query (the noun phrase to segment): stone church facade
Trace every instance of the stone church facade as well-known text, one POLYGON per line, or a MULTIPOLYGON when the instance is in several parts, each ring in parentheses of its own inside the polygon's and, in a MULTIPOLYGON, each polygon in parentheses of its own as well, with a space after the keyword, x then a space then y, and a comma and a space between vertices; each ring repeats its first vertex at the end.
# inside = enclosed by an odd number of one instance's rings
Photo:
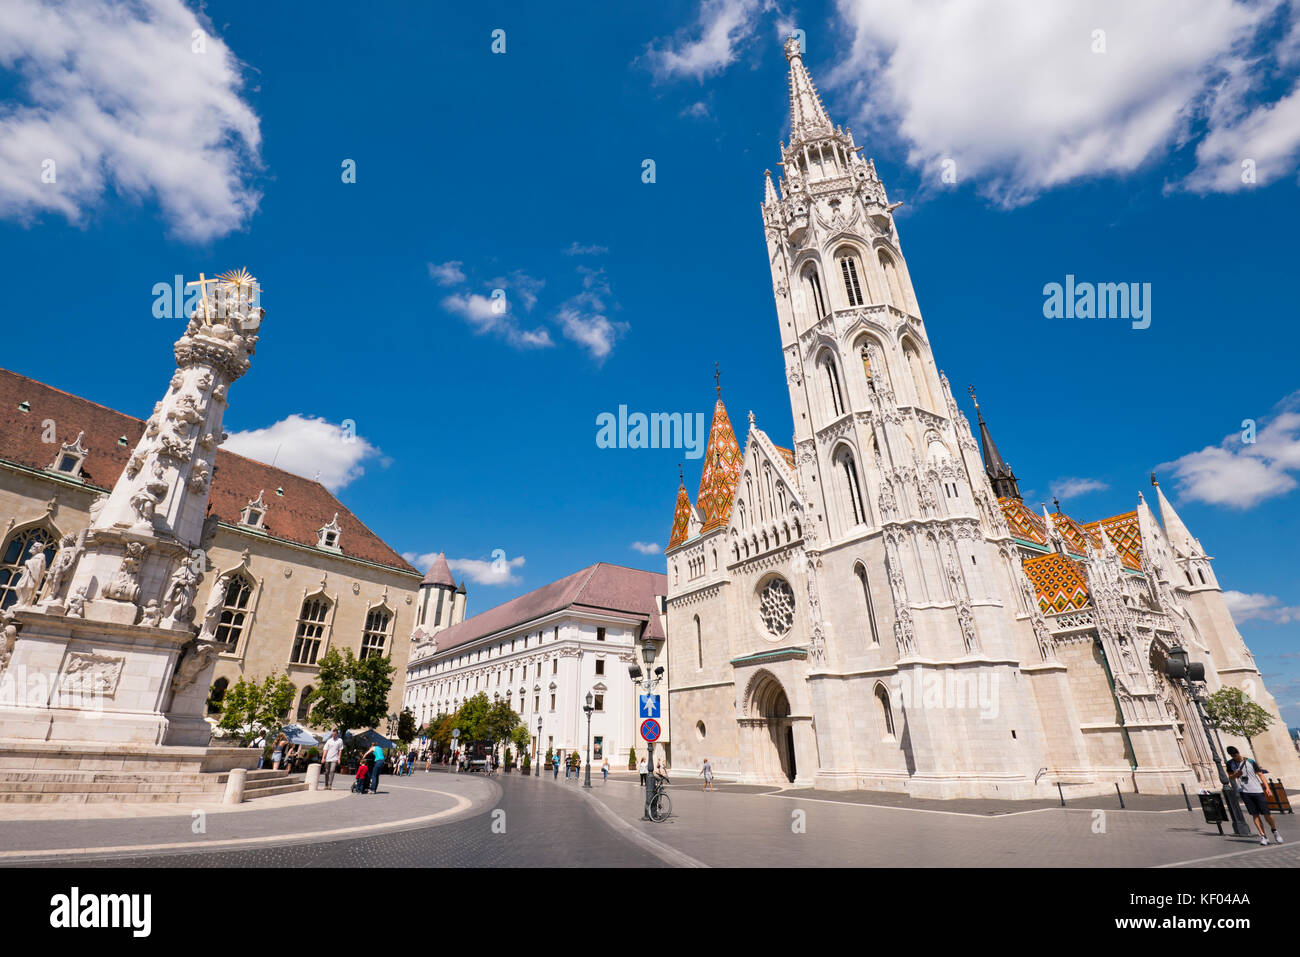
POLYGON ((1208 691, 1238 686, 1276 717, 1272 729, 1253 740, 1262 764, 1284 779, 1300 780, 1300 763, 1254 661, 1227 610, 1209 557, 1157 488, 1160 522, 1142 497, 1129 513, 1082 525, 1060 512, 1036 514, 1025 506, 980 414, 981 448, 935 361, 884 186, 847 129, 832 126, 793 39, 788 46, 792 141, 783 147, 780 193, 767 173, 762 211, 794 426, 792 448, 779 446, 749 417, 745 443, 739 444, 719 391, 697 499, 679 487, 667 554, 669 648, 675 764, 697 767, 703 758, 742 781, 842 789, 900 790, 926 797, 1026 797, 1054 792, 1057 783, 1076 795, 1111 790, 1171 792, 1218 784, 1209 747, 1192 703, 1164 677, 1163 662, 1176 644, 1206 666, 1208 691))

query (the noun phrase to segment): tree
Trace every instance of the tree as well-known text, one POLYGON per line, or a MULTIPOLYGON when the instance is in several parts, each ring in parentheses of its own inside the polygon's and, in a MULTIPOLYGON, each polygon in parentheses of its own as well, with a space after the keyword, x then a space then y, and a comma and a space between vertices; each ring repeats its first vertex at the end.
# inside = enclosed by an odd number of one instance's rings
POLYGON ((357 659, 349 647, 341 654, 333 647, 320 659, 318 673, 319 684, 309 699, 311 707, 311 720, 317 726, 345 731, 361 728, 373 728, 383 720, 388 712, 388 699, 395 670, 389 658, 372 655, 364 659, 357 659))
POLYGON ((416 736, 416 730, 413 715, 409 707, 403 710, 399 717, 397 733, 398 740, 404 744, 409 744, 416 736))
POLYGON ((437 743, 439 751, 445 751, 449 748, 452 737, 451 733, 455 726, 455 716, 440 712, 429 724, 429 737, 437 743))
POLYGON ((521 721, 511 734, 510 740, 518 752, 526 758, 529 752, 531 745, 531 735, 527 727, 521 721))
POLYGON ((491 707, 485 692, 480 692, 464 702, 456 712, 453 727, 460 728, 460 737, 464 740, 481 740, 488 739, 485 726, 491 707))
POLYGON ((629 749, 629 757, 628 770, 637 770, 637 758, 636 749, 634 746, 629 749))
POLYGON ((512 742, 515 731, 522 726, 521 719, 508 703, 499 701, 491 705, 486 717, 481 726, 483 738, 492 742, 494 749, 498 744, 512 742))
POLYGON ((297 689, 286 675, 276 675, 274 671, 259 684, 241 677, 224 697, 218 727, 230 734, 240 736, 242 745, 258 736, 271 736, 282 724, 282 717, 292 705, 297 689))
POLYGON ((1205 704, 1206 713, 1213 725, 1231 734, 1245 738, 1253 755, 1254 750, 1252 737, 1261 734, 1268 729, 1273 720, 1272 715, 1238 688, 1225 687, 1207 697, 1205 704))

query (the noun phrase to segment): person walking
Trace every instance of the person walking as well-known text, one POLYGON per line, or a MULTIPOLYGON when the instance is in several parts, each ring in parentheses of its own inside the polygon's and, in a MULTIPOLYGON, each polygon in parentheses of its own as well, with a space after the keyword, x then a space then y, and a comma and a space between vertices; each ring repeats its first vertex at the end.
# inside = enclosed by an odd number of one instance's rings
POLYGON ((640 785, 643 789, 646 785, 647 767, 647 762, 644 757, 639 760, 638 767, 638 771, 640 778, 640 785))
POLYGON ((372 762, 370 788, 370 793, 378 793, 378 786, 379 778, 385 759, 385 753, 383 748, 376 744, 367 752, 367 756, 372 758, 372 762))
MULTIPOLYGON (((553 756, 552 762, 553 766, 553 779, 558 782, 558 771, 561 761, 560 755, 558 753, 553 756)), ((567 770, 566 772, 566 778, 567 776, 567 770)))
POLYGON ((713 771, 710 763, 706 756, 703 761, 703 765, 699 774, 704 777, 704 785, 702 790, 716 790, 713 786, 713 771))
POLYGON ((281 733, 274 741, 272 753, 273 770, 279 770, 285 754, 285 748, 288 742, 288 737, 281 733))
POLYGON ((337 770, 344 742, 339 738, 337 730, 333 730, 322 746, 322 761, 325 779, 325 790, 332 790, 332 781, 337 770))
POLYGON ((1260 768, 1254 759, 1243 757, 1235 747, 1228 747, 1229 760, 1227 764, 1230 779, 1235 781, 1237 789, 1248 812, 1252 815, 1255 826, 1260 835, 1260 843, 1266 846, 1269 842, 1265 834, 1261 817, 1266 820, 1272 832, 1275 843, 1280 844, 1284 842, 1276 828, 1274 820, 1268 807, 1269 786, 1263 776, 1268 773, 1266 769, 1260 768))
POLYGON ((602 765, 601 770, 603 778, 603 782, 607 784, 610 766, 608 758, 605 758, 602 765))

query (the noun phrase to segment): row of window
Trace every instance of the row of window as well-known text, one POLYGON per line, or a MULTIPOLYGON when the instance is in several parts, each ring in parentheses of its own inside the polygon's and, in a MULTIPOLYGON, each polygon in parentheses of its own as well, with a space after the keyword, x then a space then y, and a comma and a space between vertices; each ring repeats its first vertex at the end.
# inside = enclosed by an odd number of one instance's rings
MULTIPOLYGON (((491 659, 494 655, 498 658, 515 652, 517 642, 522 642, 521 650, 527 650, 534 636, 530 633, 519 637, 502 640, 495 646, 484 646, 474 651, 466 652, 419 670, 413 677, 422 677, 428 674, 433 674, 456 670, 475 663, 491 659)), ((596 627, 596 640, 600 642, 606 641, 606 627, 596 627)), ((552 642, 560 641, 560 628, 556 625, 553 629, 552 642)), ((537 647, 543 643, 544 632, 539 630, 535 637, 537 647)))
MULTIPOLYGON (((469 676, 443 682, 435 686, 432 693, 438 696, 457 694, 464 690, 467 696, 473 692, 480 690, 480 682, 485 676, 478 675, 473 677, 473 685, 471 689, 469 676)), ((506 682, 507 686, 514 684, 516 667, 512 667, 508 669, 500 668, 495 673, 495 687, 501 687, 503 674, 507 675, 506 682)), ((606 674, 605 668, 606 662, 601 658, 595 658, 595 676, 602 677, 606 674)), ((542 662, 536 662, 534 678, 539 680, 542 675, 542 662)), ((552 675, 558 675, 559 658, 552 658, 552 675)), ((522 680, 528 680, 528 667, 524 665, 519 666, 522 680)), ((482 687, 484 691, 489 685, 487 680, 482 680, 482 687)), ((507 689, 507 696, 511 692, 507 689)))
MULTIPOLYGON (((450 714, 455 712, 464 701, 460 698, 454 698, 447 700, 440 700, 433 704, 420 704, 416 714, 421 724, 440 714, 450 714)), ((604 712, 604 694, 593 693, 593 712, 604 712)), ((519 698, 519 714, 527 714, 527 695, 521 691, 519 698)), ((533 714, 541 713, 542 694, 538 693, 533 696, 533 714)), ((552 691, 549 695, 549 711, 555 713, 557 704, 557 694, 552 691)), ((507 705, 513 705, 511 689, 505 691, 505 701, 507 705)), ((496 693, 495 698, 500 699, 500 694, 496 693)))
MULTIPOLYGON (((845 245, 835 252, 834 259, 838 266, 844 292, 844 302, 848 308, 864 306, 869 299, 874 302, 887 303, 902 311, 915 313, 897 265, 891 255, 883 249, 877 251, 877 260, 885 289, 871 289, 857 251, 845 245)), ((806 306, 815 322, 830 314, 817 266, 809 263, 802 271, 806 306)))

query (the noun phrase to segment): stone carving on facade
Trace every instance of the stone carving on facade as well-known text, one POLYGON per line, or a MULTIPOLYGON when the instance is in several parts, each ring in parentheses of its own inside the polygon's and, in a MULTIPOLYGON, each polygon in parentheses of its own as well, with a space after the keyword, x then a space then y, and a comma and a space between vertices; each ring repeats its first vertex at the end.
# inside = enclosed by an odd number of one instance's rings
POLYGON ((60 541, 59 548, 50 564, 42 592, 43 604, 54 604, 59 601, 70 574, 78 559, 80 552, 76 536, 66 533, 60 541))
POLYGON ((204 614, 201 635, 206 640, 214 640, 219 623, 226 594, 232 579, 231 574, 222 574, 218 578, 212 588, 204 614))
POLYGON ((141 615, 141 624, 150 627, 161 627, 162 611, 157 599, 150 599, 142 610, 141 615))
POLYGON ((134 603, 138 601, 140 588, 139 577, 141 564, 145 551, 145 546, 139 542, 129 542, 126 546, 126 551, 117 571, 110 582, 102 590, 103 597, 113 600, 134 603))
POLYGON ((191 639, 184 647, 170 686, 170 690, 173 696, 191 686, 204 672, 218 653, 217 647, 197 639, 191 639))
POLYGON ((21 573, 15 588, 16 601, 14 606, 30 606, 34 604, 46 571, 46 558, 44 552, 47 545, 43 538, 33 541, 29 550, 29 556, 23 564, 21 573))
POLYGON ((970 603, 967 599, 963 598, 957 602, 957 611, 960 629, 963 636, 965 649, 969 653, 978 651, 980 646, 972 609, 970 603))
POLYGON ((210 480, 210 470, 207 464, 199 461, 194 467, 191 473, 188 484, 191 491, 197 494, 201 494, 207 491, 210 480))
POLYGON ((121 656, 88 652, 71 652, 68 657, 60 681, 60 690, 64 693, 110 697, 114 695, 125 665, 125 658, 121 656))
POLYGON ((83 585, 77 588, 68 598, 66 605, 66 616, 71 617, 80 618, 84 617, 84 606, 86 599, 87 586, 83 585))

